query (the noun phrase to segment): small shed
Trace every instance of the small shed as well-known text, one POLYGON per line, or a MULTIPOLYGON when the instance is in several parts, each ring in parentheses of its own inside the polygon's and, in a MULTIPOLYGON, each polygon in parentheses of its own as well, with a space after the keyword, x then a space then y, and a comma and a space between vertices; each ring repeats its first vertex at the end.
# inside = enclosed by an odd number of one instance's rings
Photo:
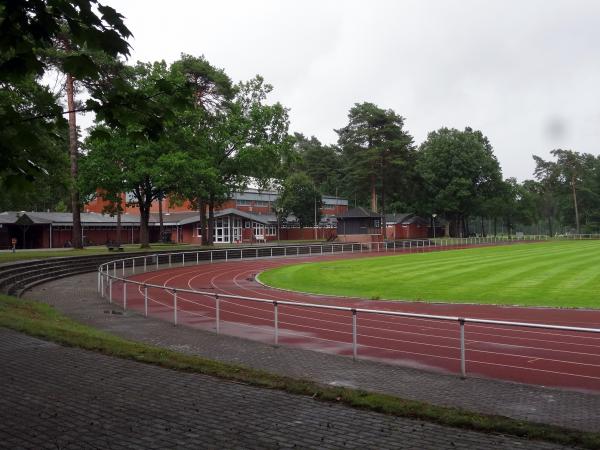
POLYGON ((348 242, 378 242, 383 240, 381 220, 381 215, 377 213, 362 207, 358 207, 349 210, 337 216, 337 235, 339 241, 348 242))
POLYGON ((386 214, 386 233, 387 239, 393 240, 400 239, 419 239, 429 237, 430 231, 430 223, 425 219, 412 213, 395 213, 395 214, 386 214))

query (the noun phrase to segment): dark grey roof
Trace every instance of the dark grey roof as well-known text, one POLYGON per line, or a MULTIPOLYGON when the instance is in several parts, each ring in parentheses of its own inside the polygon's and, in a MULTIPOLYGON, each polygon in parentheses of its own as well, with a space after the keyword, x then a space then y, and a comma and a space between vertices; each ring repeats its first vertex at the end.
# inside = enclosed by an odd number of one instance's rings
MULTIPOLYGON (((185 211, 181 212, 177 212, 167 213, 163 212, 163 224, 167 226, 181 225, 195 222, 200 220, 198 211, 185 211)), ((150 213, 150 223, 154 225, 158 225, 160 221, 158 213, 150 213)))
MULTIPOLYGON (((239 210, 234 208, 226 208, 226 209, 215 211, 215 217, 220 217, 228 215, 236 215, 246 219, 265 224, 274 224, 278 221, 275 215, 265 214, 256 214, 239 210)), ((184 213, 172 213, 171 217, 176 216, 177 221, 176 222, 177 225, 184 225, 201 221, 200 220, 198 212, 186 212, 184 213)), ((155 221, 159 221, 157 217, 155 221)))
POLYGON ((389 224, 403 223, 407 220, 414 216, 414 213, 395 213, 391 214, 386 214, 386 223, 389 224))
POLYGON ((337 217, 338 219, 359 218, 380 218, 381 216, 380 214, 367 209, 362 207, 356 207, 358 208, 353 208, 344 213, 338 215, 337 217))
MULTIPOLYGON (((56 226, 65 225, 72 226, 72 213, 60 212, 21 212, 9 211, 0 213, 0 223, 12 223, 17 224, 21 223, 28 224, 51 224, 56 226)), ((98 225, 116 226, 116 216, 111 216, 107 214, 91 213, 81 213, 81 222, 83 226, 98 225)), ((123 225, 135 224, 139 224, 139 216, 130 214, 122 214, 121 219, 123 225)))
POLYGON ((214 213, 216 218, 217 217, 223 216, 231 214, 237 215, 244 218, 265 224, 276 223, 278 218, 274 215, 268 214, 256 214, 247 212, 232 208, 227 208, 214 213))

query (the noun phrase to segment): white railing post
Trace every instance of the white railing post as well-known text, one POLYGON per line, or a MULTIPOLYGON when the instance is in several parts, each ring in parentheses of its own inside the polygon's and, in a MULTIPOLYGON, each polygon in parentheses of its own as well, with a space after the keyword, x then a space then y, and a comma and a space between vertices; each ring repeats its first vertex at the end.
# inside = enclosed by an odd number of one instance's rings
POLYGON ((213 252, 211 249, 210 254, 210 263, 213 263, 213 252))
POLYGON ((466 378, 466 361, 465 338, 465 320, 462 318, 459 319, 460 331, 460 362, 461 378, 464 379, 466 378))
POLYGON ((220 306, 219 295, 215 293, 215 311, 216 329, 216 333, 219 334, 220 330, 220 306))
POLYGON ((135 273, 135 258, 136 257, 132 258, 132 273, 136 274, 135 273))
POLYGON ((156 270, 158 270, 159 266, 159 255, 157 254, 155 254, 156 262, 156 270))
POLYGON ((174 313, 174 325, 178 325, 177 306, 177 291, 175 288, 173 291, 173 295, 174 313))
POLYGON ((144 256, 143 260, 144 262, 143 266, 144 268, 144 274, 147 270, 147 256, 144 256))
POLYGON ((226 248, 225 253, 225 260, 227 263, 228 259, 228 251, 226 248))
POLYGON ((274 341, 275 345, 278 345, 278 338, 279 334, 278 325, 278 305, 277 301, 273 301, 274 311, 274 341))
POLYGON ((353 356, 353 360, 357 360, 357 313, 356 309, 352 309, 352 340, 353 356))
POLYGON ((113 276, 116 277, 116 260, 113 264, 113 276))
POLYGON ((105 277, 104 273, 102 273, 100 279, 101 287, 100 292, 101 298, 104 298, 105 296, 104 281, 105 277))
POLYGON ((100 293, 101 291, 101 267, 97 274, 97 292, 100 293))
POLYGON ((123 260, 122 263, 122 275, 124 278, 125 274, 125 260, 123 260))
POLYGON ((127 285, 126 281, 123 281, 123 309, 126 310, 127 308, 127 285))
POLYGON ((112 288, 113 280, 112 277, 109 281, 109 303, 113 304, 112 303, 112 293, 113 289, 112 288))
POLYGON ((147 318, 148 314, 148 286, 144 285, 144 314, 147 318))
POLYGON ((185 266, 185 253, 182 253, 182 266, 185 266))

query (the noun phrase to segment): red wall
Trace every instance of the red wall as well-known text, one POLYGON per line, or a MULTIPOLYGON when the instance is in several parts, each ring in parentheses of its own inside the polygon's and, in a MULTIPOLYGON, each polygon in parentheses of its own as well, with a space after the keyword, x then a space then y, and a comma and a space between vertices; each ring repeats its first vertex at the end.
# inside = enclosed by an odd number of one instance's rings
MULTIPOLYGON (((83 233, 85 239, 86 245, 104 245, 109 241, 116 241, 117 236, 116 229, 104 230, 85 229, 84 226, 83 233)), ((71 229, 52 229, 52 248, 58 248, 63 247, 65 243, 72 240, 72 233, 71 229)), ((139 227, 135 227, 132 234, 132 230, 128 227, 124 227, 121 232, 121 243, 123 244, 132 243, 132 237, 133 235, 133 243, 139 243, 139 227)), ((44 248, 49 248, 49 231, 48 229, 44 231, 43 243, 44 241, 44 248)))
POLYGON ((395 239, 414 239, 427 238, 429 231, 429 227, 422 225, 414 224, 407 224, 409 225, 396 224, 394 228, 395 228, 395 239))

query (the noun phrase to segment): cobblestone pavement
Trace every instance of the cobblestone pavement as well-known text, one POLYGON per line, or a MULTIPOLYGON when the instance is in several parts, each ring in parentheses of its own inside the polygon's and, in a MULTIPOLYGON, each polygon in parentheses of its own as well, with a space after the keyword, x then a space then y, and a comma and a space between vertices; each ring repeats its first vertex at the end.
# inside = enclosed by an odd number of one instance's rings
POLYGON ((555 449, 561 447, 551 444, 454 429, 415 420, 393 417, 317 401, 307 397, 229 382, 198 374, 183 373, 73 348, 64 347, 0 328, 0 376, 3 386, 3 394, 0 398, 0 448, 112 448, 170 448, 326 448, 499 449, 555 449))
POLYGON ((280 374, 311 379, 324 384, 341 385, 392 394, 402 398, 419 400, 438 405, 459 407, 472 411, 558 425, 581 430, 600 431, 600 395, 478 378, 461 379, 455 376, 363 360, 353 361, 349 358, 290 347, 277 347, 257 342, 184 327, 175 327, 169 323, 130 312, 122 313, 116 306, 112 308, 96 295, 96 274, 86 274, 46 283, 25 295, 30 298, 48 302, 67 315, 79 321, 123 337, 217 360, 240 364, 280 374))

